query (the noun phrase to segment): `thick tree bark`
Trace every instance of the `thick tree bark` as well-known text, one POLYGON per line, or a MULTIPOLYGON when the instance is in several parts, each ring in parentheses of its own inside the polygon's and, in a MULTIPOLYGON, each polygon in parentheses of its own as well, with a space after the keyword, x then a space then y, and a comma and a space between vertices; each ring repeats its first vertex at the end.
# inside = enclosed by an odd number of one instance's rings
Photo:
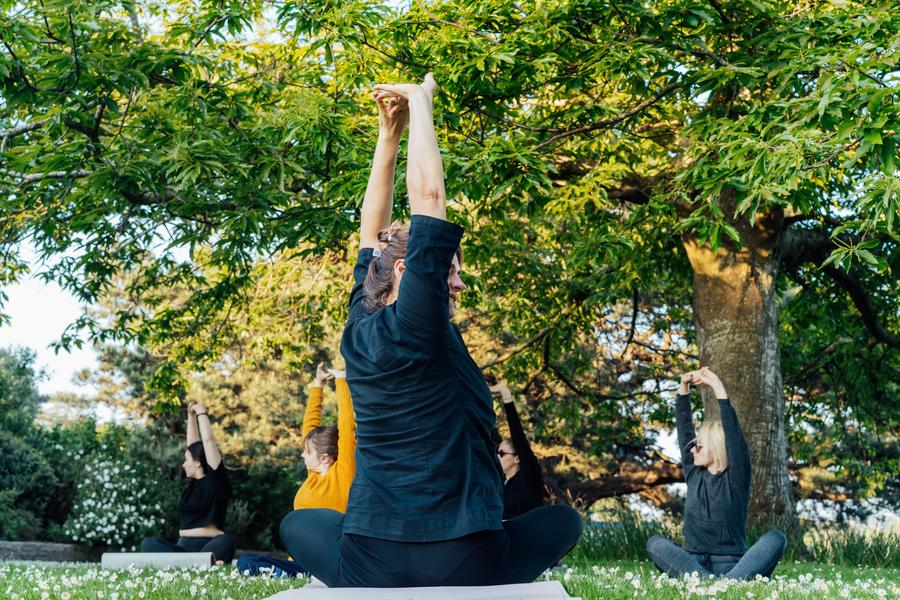
MULTIPOLYGON (((743 217, 732 222, 741 234, 743 247, 739 249, 730 244, 721 246, 716 253, 692 239, 686 239, 684 244, 694 272, 693 308, 701 365, 710 367, 722 380, 738 415, 750 448, 753 470, 753 479, 749 517, 749 521, 792 529, 797 525, 791 484, 788 477, 788 455, 785 422, 785 401, 780 366, 779 321, 776 285, 780 262, 779 247, 783 229, 783 215, 780 211, 758 216, 755 225, 743 217)), ((718 419, 718 407, 712 395, 704 393, 704 419, 718 419)), ((723 209, 726 215, 734 213, 734 207, 729 198, 723 198, 723 209)))

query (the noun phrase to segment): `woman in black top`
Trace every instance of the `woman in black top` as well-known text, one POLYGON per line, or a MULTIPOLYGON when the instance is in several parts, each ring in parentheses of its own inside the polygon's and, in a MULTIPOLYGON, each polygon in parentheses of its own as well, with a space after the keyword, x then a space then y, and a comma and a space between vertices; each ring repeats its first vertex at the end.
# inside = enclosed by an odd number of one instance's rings
POLYGON ((174 543, 157 537, 145 538, 141 544, 141 552, 212 552, 218 564, 231 562, 235 551, 234 539, 223 531, 227 508, 232 492, 231 484, 214 436, 205 407, 200 403, 189 406, 187 426, 187 448, 184 454, 183 469, 188 480, 182 492, 179 503, 180 525, 178 542, 174 543))
POLYGON ((720 575, 734 579, 751 579, 757 575, 770 576, 787 546, 784 534, 777 530, 768 531, 748 551, 745 531, 751 484, 751 466, 749 450, 736 414, 718 377, 706 367, 683 375, 676 403, 676 427, 687 489, 684 529, 685 542, 683 549, 662 536, 652 536, 646 545, 650 556, 660 570, 674 577, 694 572, 704 575, 720 575), (690 402, 690 385, 710 385, 718 400, 721 420, 705 422, 695 437, 690 402))
POLYGON ((281 522, 281 539, 290 553, 328 586, 391 587, 500 584, 532 581, 575 545, 582 529, 579 513, 566 506, 546 507, 502 523, 502 475, 491 434, 495 421, 491 394, 458 331, 451 321, 458 294, 463 291, 459 246, 463 230, 447 221, 443 173, 432 117, 432 98, 437 86, 429 73, 422 85, 376 86, 375 96, 379 109, 379 136, 368 186, 361 211, 360 246, 350 298, 350 309, 341 347, 357 420, 357 468, 345 515, 325 509, 295 510, 281 522), (409 119, 407 187, 412 217, 410 227, 390 226, 394 168, 398 142, 409 119))
POLYGON ((511 436, 503 440, 498 449, 498 455, 505 479, 504 488, 504 502, 503 519, 510 519, 542 506, 544 498, 544 488, 540 465, 531 448, 523 429, 515 407, 514 398, 505 382, 501 382, 489 389, 500 396, 504 407, 511 436))

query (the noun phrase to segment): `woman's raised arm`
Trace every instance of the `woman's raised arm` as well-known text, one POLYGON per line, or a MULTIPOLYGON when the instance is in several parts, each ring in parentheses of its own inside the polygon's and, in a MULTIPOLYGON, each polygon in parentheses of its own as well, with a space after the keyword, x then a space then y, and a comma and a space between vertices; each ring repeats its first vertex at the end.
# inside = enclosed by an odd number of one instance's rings
POLYGON ((384 99, 391 98, 404 98, 408 102, 410 131, 408 148, 407 185, 411 214, 420 214, 446 220, 446 199, 442 161, 436 137, 433 120, 433 96, 438 87, 430 72, 421 85, 413 84, 385 85, 380 84, 375 86, 377 97, 384 99))
POLYGON ((216 470, 222 462, 222 458, 216 442, 207 411, 204 405, 196 403, 188 410, 194 412, 201 438, 207 463, 211 469, 216 470))
POLYGON ((194 412, 192 404, 188 409, 187 414, 187 426, 186 445, 189 446, 194 443, 201 441, 198 427, 196 414, 194 412))
POLYGON ((383 97, 376 91, 375 96, 379 112, 379 132, 371 170, 361 210, 360 235, 360 248, 377 248, 379 243, 378 233, 390 225, 393 201, 393 187, 397 153, 401 137, 409 121, 409 111, 406 99, 401 97, 383 97))

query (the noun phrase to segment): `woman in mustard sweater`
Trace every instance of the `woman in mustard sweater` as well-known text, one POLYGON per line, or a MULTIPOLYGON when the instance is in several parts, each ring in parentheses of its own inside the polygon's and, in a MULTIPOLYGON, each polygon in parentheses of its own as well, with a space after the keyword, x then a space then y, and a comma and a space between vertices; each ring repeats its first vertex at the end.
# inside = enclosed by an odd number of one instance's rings
MULTIPOLYGON (((304 449, 302 455, 308 474, 307 478, 299 488, 294 498, 293 509, 326 508, 345 513, 350 489, 355 472, 356 426, 352 403, 344 372, 326 369, 323 362, 317 366, 316 377, 307 402, 302 427, 304 449), (323 391, 325 382, 334 379, 338 405, 338 426, 321 426, 323 391)), ((238 561, 238 572, 254 575, 259 574, 261 567, 276 576, 291 576, 307 572, 297 561, 254 555, 243 555, 238 561)))

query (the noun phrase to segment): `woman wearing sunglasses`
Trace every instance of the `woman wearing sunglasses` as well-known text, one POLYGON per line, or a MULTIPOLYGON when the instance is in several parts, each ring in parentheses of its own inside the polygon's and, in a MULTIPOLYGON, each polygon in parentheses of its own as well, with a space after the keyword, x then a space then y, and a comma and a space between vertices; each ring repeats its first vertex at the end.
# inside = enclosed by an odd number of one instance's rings
POLYGON ((544 485, 539 461, 531 449, 515 407, 514 397, 505 382, 501 382, 490 388, 492 393, 500 396, 506 414, 510 435, 500 443, 497 452, 505 479, 503 496, 504 502, 503 519, 510 519, 542 506, 544 499, 544 485))
POLYGON ((758 575, 770 577, 786 546, 786 537, 778 529, 767 532, 748 551, 746 543, 746 522, 751 486, 751 464, 749 451, 736 413, 718 376, 705 367, 682 375, 676 402, 676 426, 687 490, 685 506, 684 533, 685 542, 683 548, 656 534, 648 540, 647 547, 651 559, 659 569, 672 577, 695 572, 703 576, 712 575, 736 579, 751 579, 758 575), (718 400, 721 421, 706 421, 695 436, 690 399, 690 385, 709 385, 718 400))

